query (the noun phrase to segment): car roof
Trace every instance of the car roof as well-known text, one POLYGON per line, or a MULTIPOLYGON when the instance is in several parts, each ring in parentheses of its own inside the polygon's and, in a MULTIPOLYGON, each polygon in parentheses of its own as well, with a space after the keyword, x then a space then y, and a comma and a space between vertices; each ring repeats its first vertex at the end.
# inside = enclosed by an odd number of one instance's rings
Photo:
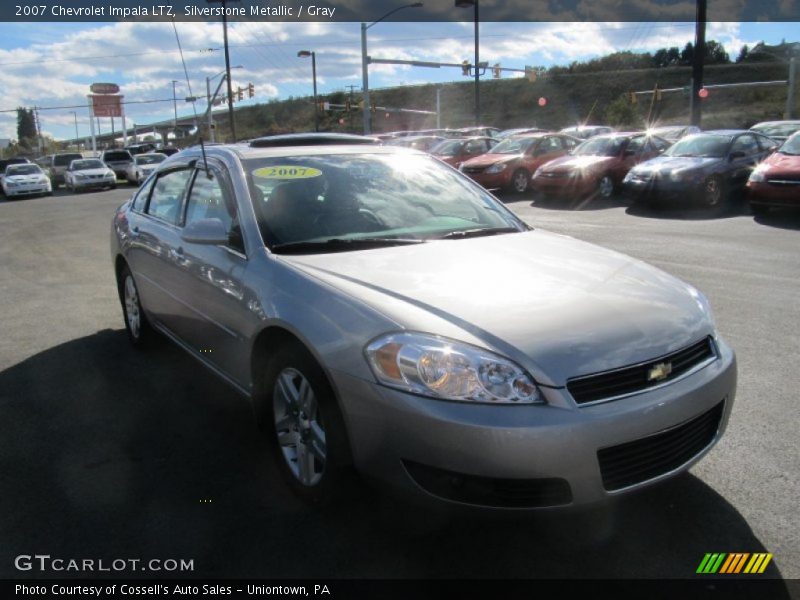
MULTIPOLYGON (((267 158, 293 156, 318 156, 336 154, 379 154, 383 155, 396 154, 413 154, 423 156, 428 156, 428 154, 408 147, 373 144, 363 144, 309 145, 266 147, 253 147, 247 144, 228 144, 206 147, 207 155, 234 153, 239 159, 267 158)), ((193 146, 190 150, 200 150, 199 146, 193 146)))
POLYGON ((787 124, 800 124, 800 120, 790 119, 786 120, 765 121, 754 124, 752 128, 759 126, 767 126, 787 124))
POLYGON ((716 129, 702 132, 703 133, 718 135, 726 135, 730 136, 743 134, 748 133, 752 134, 753 132, 747 129, 716 129))

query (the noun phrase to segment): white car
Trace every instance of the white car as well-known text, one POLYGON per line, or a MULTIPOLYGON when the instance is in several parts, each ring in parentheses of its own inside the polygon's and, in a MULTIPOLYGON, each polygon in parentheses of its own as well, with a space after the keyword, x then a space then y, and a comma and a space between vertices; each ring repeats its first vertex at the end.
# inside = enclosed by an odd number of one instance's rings
POLYGON ((52 187, 50 179, 38 165, 34 164, 16 164, 7 166, 2 181, 2 189, 4 193, 8 198, 27 195, 52 194, 52 187))
POLYGON ((116 176, 113 170, 108 167, 99 159, 93 158, 86 159, 72 160, 65 173, 65 186, 73 192, 75 192, 91 189, 109 188, 112 189, 116 187, 116 176))
POLYGON ((164 154, 160 153, 148 153, 137 155, 133 157, 133 162, 126 168, 125 177, 128 182, 140 185, 158 166, 162 162, 168 157, 164 154))

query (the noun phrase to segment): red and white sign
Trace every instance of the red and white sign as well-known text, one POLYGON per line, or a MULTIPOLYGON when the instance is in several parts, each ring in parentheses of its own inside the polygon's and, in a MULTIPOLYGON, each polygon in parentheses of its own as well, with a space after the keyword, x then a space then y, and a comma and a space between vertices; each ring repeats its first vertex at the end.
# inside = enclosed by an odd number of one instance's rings
POLYGON ((122 117, 122 109, 121 102, 124 96, 118 95, 90 95, 92 102, 92 109, 94 117, 122 117))
POLYGON ((119 93, 120 89, 118 84, 112 83, 94 83, 90 85, 90 91, 94 94, 115 94, 119 93))

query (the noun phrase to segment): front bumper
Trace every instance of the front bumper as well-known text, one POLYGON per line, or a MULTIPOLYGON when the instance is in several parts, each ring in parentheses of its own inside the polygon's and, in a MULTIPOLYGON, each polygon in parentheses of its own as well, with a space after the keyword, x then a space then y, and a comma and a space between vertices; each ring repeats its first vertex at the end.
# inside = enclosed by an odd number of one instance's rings
POLYGON ((98 189, 115 186, 117 182, 116 179, 90 179, 86 180, 75 180, 73 187, 77 190, 98 189))
POLYGON ((42 184, 36 183, 38 184, 28 184, 18 185, 13 188, 6 186, 5 191, 6 196, 10 197, 19 196, 24 196, 40 194, 49 194, 52 190, 51 185, 46 183, 42 184))
POLYGON ((766 182, 755 182, 749 181, 746 186, 747 194, 750 203, 754 205, 778 207, 800 207, 800 181, 783 184, 777 184, 766 182))
POLYGON ((597 187, 598 183, 597 178, 584 176, 583 177, 567 174, 563 176, 554 177, 545 175, 534 176, 531 180, 531 186, 534 191, 545 196, 558 198, 569 197, 582 197, 590 195, 597 187))
MULTIPOLYGON (((578 407, 565 388, 542 388, 548 405, 495 406, 440 401, 404 393, 338 372, 330 373, 344 412, 356 468, 366 475, 423 498, 492 507, 537 508, 591 504, 663 480, 689 468, 713 446, 724 431, 734 402, 736 383, 736 361, 732 350, 718 339, 718 359, 697 372, 662 387, 604 403, 578 407), (719 406, 722 411, 706 443, 683 462, 621 489, 606 489, 597 451, 636 441, 691 421, 719 406), (567 485, 568 495, 559 495, 553 503, 497 502, 487 495, 487 501, 460 500, 458 494, 440 493, 429 478, 443 472, 457 485, 459 480, 499 482, 500 487, 529 482, 558 482, 556 487, 567 485)), ((544 497, 553 498, 552 489, 547 488, 544 497)))
POLYGON ((701 182, 657 180, 653 178, 647 180, 637 179, 628 179, 622 182, 622 191, 624 196, 634 201, 676 201, 695 200, 702 188, 701 182))
POLYGON ((503 171, 498 173, 488 173, 484 172, 476 173, 471 173, 465 172, 464 174, 483 187, 487 189, 500 189, 508 187, 510 184, 511 175, 513 170, 508 168, 503 171))

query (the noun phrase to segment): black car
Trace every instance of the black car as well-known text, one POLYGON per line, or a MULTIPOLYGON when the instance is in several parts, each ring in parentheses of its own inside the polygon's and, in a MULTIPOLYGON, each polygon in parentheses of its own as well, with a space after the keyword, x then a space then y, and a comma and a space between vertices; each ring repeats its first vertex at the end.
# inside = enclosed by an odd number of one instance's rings
POLYGON ((766 136, 747 130, 714 130, 691 135, 678 141, 660 156, 644 162, 630 170, 623 181, 623 192, 635 201, 646 202, 691 200, 708 208, 716 208, 724 206, 732 192, 742 192, 752 169, 764 158, 776 149, 778 144, 766 136))

